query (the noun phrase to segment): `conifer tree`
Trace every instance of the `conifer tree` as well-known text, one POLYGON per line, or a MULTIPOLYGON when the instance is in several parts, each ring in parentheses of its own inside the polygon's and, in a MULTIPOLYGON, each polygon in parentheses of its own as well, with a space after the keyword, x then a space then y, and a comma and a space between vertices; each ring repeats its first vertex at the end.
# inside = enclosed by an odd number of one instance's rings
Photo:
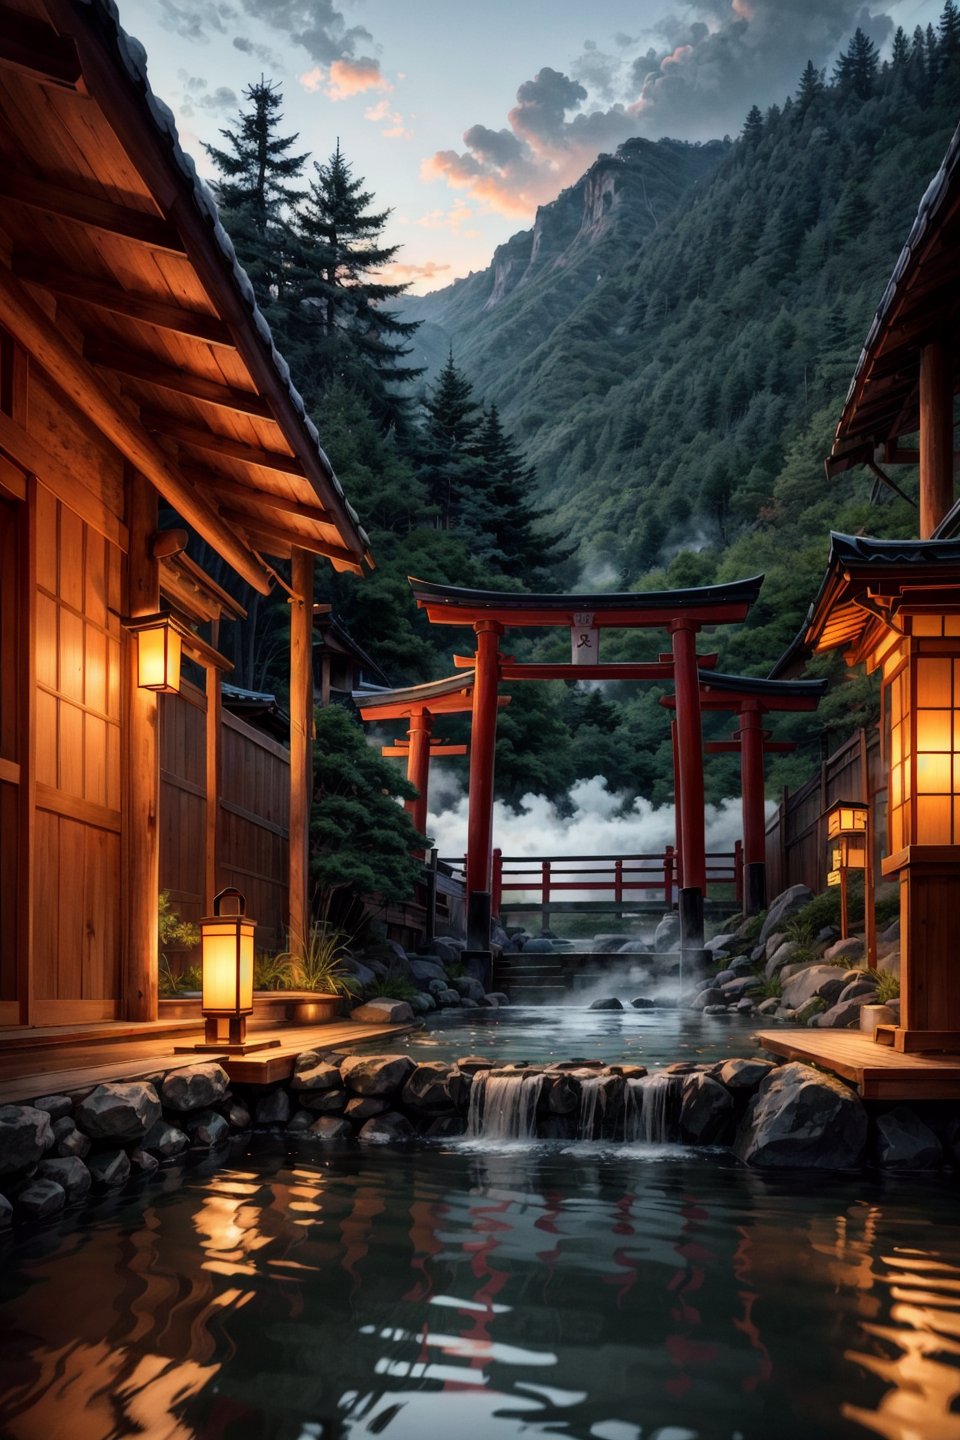
POLYGON ((955 63, 960 55, 960 12, 954 0, 946 0, 940 19, 938 29, 938 48, 944 64, 955 63))
POLYGON ((533 587, 546 578, 550 569, 570 556, 572 550, 562 549, 555 538, 537 532, 535 526, 539 517, 531 499, 536 483, 536 469, 525 462, 515 441, 503 428, 496 405, 491 405, 484 417, 477 437, 476 448, 481 463, 485 505, 489 511, 501 568, 514 579, 522 579, 533 587))
POLYGON ((841 89, 852 93, 862 100, 868 99, 874 90, 878 68, 878 54, 876 46, 858 26, 847 51, 841 54, 834 71, 834 81, 841 89))
POLYGON ((796 103, 801 117, 805 115, 813 103, 824 90, 823 72, 815 67, 812 60, 808 60, 800 79, 796 95, 796 103))
POLYGON ((759 143, 763 136, 764 130, 764 122, 762 113, 755 103, 748 112, 743 125, 741 136, 746 145, 754 147, 759 143))
POLYGON ((424 400, 425 420, 419 439, 421 458, 419 474, 438 513, 440 528, 451 529, 459 516, 461 496, 479 479, 482 469, 477 447, 481 405, 473 396, 472 387, 456 366, 451 352, 433 387, 424 400))
POLYGON ((893 39, 891 57, 891 68, 902 73, 908 68, 910 57, 910 43, 902 26, 898 26, 893 39))

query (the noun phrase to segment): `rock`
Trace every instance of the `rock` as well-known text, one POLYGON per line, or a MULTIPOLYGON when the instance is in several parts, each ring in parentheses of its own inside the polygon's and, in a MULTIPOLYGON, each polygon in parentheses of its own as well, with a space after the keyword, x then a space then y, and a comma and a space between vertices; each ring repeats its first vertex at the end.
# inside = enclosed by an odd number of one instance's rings
POLYGON ((761 958, 765 961, 771 957, 782 944, 787 943, 799 943, 797 942, 789 942, 789 938, 785 932, 774 932, 769 936, 764 944, 758 947, 761 953, 759 957, 757 957, 755 952, 752 958, 761 958))
POLYGON ((775 997, 771 997, 761 1002, 757 1007, 758 1014, 769 1015, 775 1015, 780 1007, 779 999, 775 997))
POLYGON ((33 1107, 47 1112, 52 1124, 63 1118, 70 1116, 73 1108, 70 1098, 64 1095, 48 1095, 37 1098, 30 1102, 33 1107))
POLYGON ((341 1066, 342 1078, 348 1089, 357 1094, 382 1096, 394 1094, 400 1090, 416 1067, 415 1062, 408 1056, 401 1054, 356 1056, 346 1059, 341 1066))
POLYGON ((814 1015, 808 1023, 812 1026, 818 1028, 859 1028, 862 1001, 855 1000, 847 1002, 837 1002, 821 1013, 814 1015))
POLYGON ((720 971, 714 976, 712 981, 713 985, 721 988, 726 984, 738 978, 732 969, 727 968, 720 971))
POLYGON ((72 1203, 84 1197, 91 1188, 92 1178, 88 1167, 77 1157, 44 1159, 39 1165, 39 1174, 43 1179, 55 1181, 64 1191, 67 1203, 72 1203))
POLYGON ((723 993, 720 989, 711 986, 699 992, 690 1003, 690 1009, 705 1011, 709 1008, 718 1007, 724 1008, 724 998, 723 993))
POLYGON ((229 1138, 229 1126, 225 1118, 214 1110, 199 1110, 189 1112, 184 1122, 193 1146, 211 1149, 224 1142, 229 1138))
POLYGON ((308 1110, 300 1110, 290 1117, 284 1132, 289 1135, 296 1135, 304 1133, 311 1129, 315 1119, 314 1115, 308 1110))
POLYGON ((665 953, 674 951, 679 949, 681 940, 679 915, 675 912, 669 912, 663 916, 656 929, 653 940, 653 950, 658 953, 665 953))
POLYGON ((680 1122, 681 1137, 686 1143, 707 1145, 725 1143, 732 1130, 734 1103, 731 1094, 720 1084, 701 1073, 691 1074, 684 1082, 681 1097, 680 1122))
POLYGON ((564 1073, 548 1079, 546 1106, 549 1113, 559 1115, 573 1114, 579 1107, 581 1094, 579 1082, 571 1076, 564 1073))
POLYGON ((284 1089, 278 1088, 259 1098, 256 1103, 254 1113, 255 1122, 260 1125, 285 1124, 290 1117, 290 1098, 284 1089))
POLYGON ((755 974, 731 980, 721 987, 723 999, 727 1003, 738 1001, 746 995, 761 990, 762 986, 761 980, 755 974))
POLYGON ((156 1156, 140 1147, 137 1147, 128 1152, 132 1173, 143 1177, 151 1174, 158 1170, 160 1163, 156 1156))
POLYGON ((737 978, 754 973, 754 964, 747 955, 741 955, 731 960, 729 968, 737 978))
POLYGON ((341 962, 341 968, 354 978, 360 988, 365 989, 376 984, 377 976, 374 970, 353 957, 345 958, 341 962))
POLYGON ((252 1125, 252 1116, 247 1106, 237 1101, 232 1101, 223 1113, 231 1129, 242 1132, 250 1129, 252 1125))
POLYGON ((863 1159, 867 1133, 867 1116, 862 1104, 853 1091, 833 1076, 824 1075, 796 1061, 777 1068, 761 1083, 737 1130, 733 1149, 743 1162, 760 1168, 805 1167, 846 1170, 860 1165, 863 1159))
POLYGON ((782 999, 786 1003, 799 1011, 809 1000, 817 997, 825 1001, 828 1006, 835 1003, 846 982, 846 972, 838 971, 837 967, 826 965, 812 965, 806 967, 783 983, 782 999))
POLYGON ((649 955, 651 952, 651 943, 640 939, 632 939, 621 943, 615 953, 622 954, 638 954, 649 955))
POLYGON ((459 1007, 461 1002, 461 997, 458 992, 450 988, 439 991, 435 996, 436 1001, 439 1008, 444 1008, 459 1007))
POLYGON ((802 948, 798 942, 785 940, 772 950, 764 965, 764 974, 767 979, 772 979, 778 975, 782 976, 785 969, 791 965, 797 955, 801 952, 802 948))
POLYGON ((421 1017, 436 1009, 436 1003, 433 997, 425 992, 419 992, 409 998, 408 1003, 415 1016, 421 1017))
POLYGON ((885 941, 899 942, 901 937, 900 928, 900 920, 898 917, 878 935, 878 939, 885 941))
POLYGON ((875 1122, 874 1145, 877 1162, 885 1169, 914 1170, 938 1167, 943 1161, 942 1146, 934 1133, 907 1105, 899 1105, 888 1112, 877 1117, 875 1122))
POLYGON ((876 995, 876 982, 864 975, 856 975, 848 981, 840 993, 837 1003, 842 1003, 854 1000, 859 1000, 866 1003, 876 995))
POLYGON ((497 991, 491 991, 486 994, 486 999, 496 1001, 499 1007, 509 1006, 511 1002, 509 997, 505 992, 497 991))
POLYGON ((309 1092, 303 1096, 301 1101, 313 1114, 340 1114, 344 1111, 347 1101, 347 1091, 341 1086, 336 1089, 319 1092, 309 1092))
POLYGON ((426 989, 430 980, 440 980, 446 987, 447 981, 446 973, 439 959, 432 958, 415 958, 410 961, 410 979, 422 989, 426 989))
POLYGON ((550 939, 537 937, 524 942, 523 953, 542 954, 551 954, 555 953, 553 942, 550 939))
POLYGON ((154 1155, 160 1160, 169 1160, 187 1149, 190 1143, 189 1136, 182 1130, 161 1118, 151 1128, 141 1143, 141 1148, 154 1155))
POLYGON ((592 940, 590 949, 592 954, 614 954, 620 952, 625 939, 622 935, 606 934, 598 934, 592 940))
POLYGON ((453 1115, 434 1118, 423 1132, 425 1138, 434 1139, 441 1139, 458 1138, 464 1135, 466 1130, 466 1120, 461 1116, 453 1115))
POLYGON ((651 1010, 657 1007, 652 999, 645 997, 634 997, 630 1003, 632 1008, 640 1010, 651 1010))
POLYGON ((131 1171, 130 1160, 125 1150, 113 1149, 94 1153, 89 1159, 88 1166, 94 1184, 103 1188, 119 1188, 129 1179, 131 1171))
POLYGON ((13 1205, 6 1196, 0 1194, 0 1231, 9 1228, 12 1223, 14 1214, 13 1205))
POLYGON ((431 994, 436 1001, 440 995, 446 993, 449 988, 449 983, 445 980, 441 981, 437 980, 430 980, 428 984, 426 993, 431 994))
POLYGON ((744 996, 737 1001, 735 1008, 738 1013, 747 1014, 752 1013, 755 1007, 754 1002, 749 996, 744 996))
POLYGON ((783 922, 803 908, 813 897, 813 892, 802 883, 790 887, 778 895, 769 906, 759 937, 760 944, 765 943, 768 937, 783 926, 783 922))
POLYGON ((710 1003, 703 1006, 702 1013, 711 1016, 727 1014, 727 1006, 722 1003, 710 1003))
POLYGON ((847 959, 860 960, 864 954, 864 940, 854 935, 845 939, 839 939, 826 948, 823 955, 824 961, 829 963, 847 959))
POLYGON ((462 998, 467 999, 479 1004, 483 1000, 485 992, 483 986, 480 981, 468 975, 455 977, 451 982, 451 988, 455 989, 462 998))
POLYGON ((297 1092, 326 1090, 341 1086, 341 1075, 338 1067, 327 1060, 322 1060, 313 1052, 304 1052, 294 1061, 294 1071, 290 1084, 292 1090, 297 1092))
POLYGON ((887 973, 895 976, 899 978, 901 971, 901 958, 899 949, 888 954, 878 958, 877 968, 879 972, 887 973))
POLYGON ((432 949, 443 966, 459 963, 463 942, 459 944, 448 938, 437 938, 432 943, 432 949))
POLYGON ((34 1179, 17 1195, 17 1204, 21 1217, 26 1220, 35 1221, 48 1219, 62 1211, 66 1203, 66 1195, 62 1186, 51 1179, 34 1179))
POLYGON ((471 1077, 480 1071, 488 1070, 493 1068, 493 1061, 481 1056, 466 1056, 456 1059, 456 1068, 464 1074, 471 1077))
POLYGON ((349 1120, 360 1122, 385 1113, 390 1107, 391 1101, 383 1097, 373 1096, 358 1096, 347 1100, 345 1107, 345 1115, 349 1120))
POLYGON ((105 1083, 97 1086, 75 1109, 74 1118, 79 1129, 95 1140, 135 1141, 142 1139, 161 1114, 161 1104, 154 1087, 146 1082, 127 1082, 123 1083, 105 1083))
POLYGON ((2 1105, 0 1109, 0 1175, 14 1175, 32 1168, 54 1144, 54 1136, 49 1114, 32 1106, 18 1105, 2 1105))
POLYGON ((587 1008, 590 1010, 623 1010, 623 1003, 616 997, 602 997, 592 1002, 587 1008))
POLYGON ((53 1127, 54 1142, 53 1151, 54 1156, 64 1158, 73 1156, 82 1159, 90 1152, 92 1145, 91 1139, 78 1130, 72 1118, 63 1117, 54 1122, 53 1127))
POLYGON ((325 1141, 330 1141, 353 1138, 353 1126, 347 1120, 333 1116, 322 1116, 314 1121, 310 1128, 309 1133, 319 1139, 325 1141))
POLYGON ((352 1019, 362 1023, 385 1024, 412 1024, 415 1017, 412 1008, 406 1001, 394 1000, 384 998, 368 1001, 351 1011, 352 1019))
POLYGON ((736 939, 734 933, 717 934, 705 942, 704 948, 712 954, 716 955, 720 952, 724 951, 735 943, 736 939))
POLYGON ((425 1062, 417 1065, 403 1086, 401 1101, 404 1106, 436 1114, 444 1113, 452 1108, 452 1104, 449 1086, 450 1066, 442 1062, 425 1062))
POLYGON ((359 1131, 358 1138, 361 1142, 384 1144, 407 1139, 414 1135, 413 1127, 405 1116, 397 1112, 388 1112, 366 1122, 359 1131))
POLYGON ((225 1096, 229 1083, 229 1078, 223 1067, 214 1061, 186 1066, 170 1072, 165 1076, 161 1091, 163 1105, 177 1112, 187 1112, 213 1106, 225 1096))
POLYGON ((735 1094, 749 1093, 758 1088, 771 1072, 778 1068, 775 1062, 759 1059, 734 1058, 724 1062, 717 1072, 716 1077, 722 1085, 735 1094))
POLYGON ((490 992, 485 992, 481 1004, 481 1008, 486 1008, 499 1009, 499 1001, 494 993, 490 992))

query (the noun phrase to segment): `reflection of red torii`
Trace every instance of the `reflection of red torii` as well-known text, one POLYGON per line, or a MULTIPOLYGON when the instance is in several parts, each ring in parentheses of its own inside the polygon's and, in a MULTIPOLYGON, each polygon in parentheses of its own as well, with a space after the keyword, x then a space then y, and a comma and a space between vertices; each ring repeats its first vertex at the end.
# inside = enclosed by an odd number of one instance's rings
MULTIPOLYGON (((741 722, 731 741, 707 742, 707 753, 740 753, 743 826, 743 881, 744 913, 750 915, 766 908, 764 781, 764 756, 770 753, 782 753, 794 749, 792 742, 772 742, 761 724, 761 716, 770 711, 811 711, 816 709, 827 687, 827 680, 787 681, 728 675, 700 670, 700 709, 734 712, 741 722)), ((676 708, 675 696, 666 696, 659 702, 668 708, 676 708)))
POLYGON ((662 592, 553 596, 472 590, 426 583, 410 577, 414 595, 432 623, 472 627, 478 639, 475 657, 467 861, 468 941, 471 949, 488 949, 491 905, 493 788, 498 683, 502 679, 673 679, 676 689, 680 759, 684 886, 679 893, 682 947, 695 950, 703 944, 703 894, 705 886, 705 842, 703 765, 696 635, 703 626, 742 621, 758 594, 763 576, 729 584, 662 592), (507 660, 499 652, 499 640, 505 629, 559 627, 599 636, 599 629, 665 628, 671 637, 671 655, 653 664, 526 665, 507 660))

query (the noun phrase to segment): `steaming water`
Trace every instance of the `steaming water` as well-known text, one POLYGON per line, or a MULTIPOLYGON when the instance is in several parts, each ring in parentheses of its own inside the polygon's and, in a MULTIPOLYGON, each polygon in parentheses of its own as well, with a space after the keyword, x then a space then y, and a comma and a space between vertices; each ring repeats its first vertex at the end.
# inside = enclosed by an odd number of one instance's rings
POLYGON ((872 1177, 766 1176, 677 1149, 519 1144, 511 1151, 344 1149, 265 1144, 214 1173, 193 1169, 182 1186, 170 1171, 141 1191, 98 1201, 83 1226, 71 1217, 2 1246, 0 1270, 0 1435, 22 1440, 367 1440, 774 1440, 959 1440, 960 1421, 960 1192, 953 1176, 881 1182, 872 1177))

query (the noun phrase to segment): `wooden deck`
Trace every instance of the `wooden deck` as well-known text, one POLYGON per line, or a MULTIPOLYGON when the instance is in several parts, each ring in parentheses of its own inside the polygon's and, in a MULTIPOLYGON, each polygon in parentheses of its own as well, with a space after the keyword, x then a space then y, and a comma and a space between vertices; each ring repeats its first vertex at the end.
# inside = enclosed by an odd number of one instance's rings
POLYGON ((905 1054, 877 1043, 859 1031, 799 1028, 761 1031, 755 1036, 764 1049, 783 1058, 811 1063, 853 1082, 863 1100, 899 1101, 960 1099, 960 1055, 905 1054))
MULTIPOLYGON (((173 1048, 202 1038, 202 1026, 194 1021, 160 1022, 154 1024, 96 1025, 39 1030, 0 1030, 0 1104, 19 1103, 44 1094, 77 1092, 104 1082, 138 1079, 193 1063, 193 1057, 173 1048)), ((249 1037, 280 1039, 279 1047, 235 1057, 206 1053, 196 1054, 196 1061, 220 1061, 234 1082, 246 1085, 270 1085, 291 1077, 295 1055, 306 1049, 338 1050, 372 1042, 383 1043, 384 1047, 414 1027, 397 1025, 374 1025, 345 1020, 310 1026, 257 1027, 249 1037)))

